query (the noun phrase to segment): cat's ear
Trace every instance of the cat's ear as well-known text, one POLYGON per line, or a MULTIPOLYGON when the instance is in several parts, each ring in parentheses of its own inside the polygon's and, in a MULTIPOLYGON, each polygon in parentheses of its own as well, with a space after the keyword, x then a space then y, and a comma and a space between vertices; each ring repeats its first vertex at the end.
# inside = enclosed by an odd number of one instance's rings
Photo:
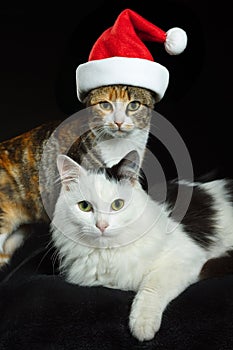
POLYGON ((57 166, 60 176, 61 182, 65 182, 66 184, 75 179, 79 178, 81 174, 86 174, 86 170, 77 163, 72 159, 66 155, 61 154, 57 156, 57 166))
POLYGON ((121 159, 119 163, 113 166, 114 170, 114 172, 117 174, 117 178, 127 178, 133 181, 134 180, 138 179, 140 169, 139 164, 140 164, 140 160, 138 152, 134 150, 125 155, 123 159, 121 159))

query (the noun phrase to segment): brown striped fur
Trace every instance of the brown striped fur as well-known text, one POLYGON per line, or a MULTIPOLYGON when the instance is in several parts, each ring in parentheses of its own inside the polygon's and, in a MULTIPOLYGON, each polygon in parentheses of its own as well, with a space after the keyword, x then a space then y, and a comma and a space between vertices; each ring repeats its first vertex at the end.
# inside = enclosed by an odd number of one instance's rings
MULTIPOLYGON (((43 148, 50 137, 61 121, 53 121, 39 126, 31 130, 9 140, 0 143, 0 234, 4 233, 9 235, 22 225, 31 223, 49 221, 41 199, 39 187, 39 170, 43 148)), ((141 107, 137 112, 128 111, 137 129, 149 129, 150 123, 150 116, 147 111, 148 107, 153 110, 155 101, 153 94, 148 90, 135 87, 118 85, 98 88, 93 90, 86 96, 85 104, 86 108, 92 106, 93 120, 98 123, 102 123, 106 113, 100 108, 99 103, 104 101, 125 103, 126 108, 130 101, 140 101, 141 107)), ((69 151, 68 155, 75 160, 80 162, 84 154, 88 155, 88 161, 86 165, 93 167, 106 164, 102 158, 92 150, 96 142, 96 137, 93 131, 93 125, 89 125, 91 130, 80 136, 72 146, 69 151)), ((72 126, 69 125, 60 131, 59 140, 64 140, 64 144, 72 137, 76 129, 81 127, 77 119, 72 126)), ((55 158, 48 154, 44 167, 54 169, 55 158)), ((4 261, 8 252, 3 252, 4 261)), ((124 132, 119 136, 124 138, 124 132)), ((46 186, 42 190, 46 191, 46 186)))

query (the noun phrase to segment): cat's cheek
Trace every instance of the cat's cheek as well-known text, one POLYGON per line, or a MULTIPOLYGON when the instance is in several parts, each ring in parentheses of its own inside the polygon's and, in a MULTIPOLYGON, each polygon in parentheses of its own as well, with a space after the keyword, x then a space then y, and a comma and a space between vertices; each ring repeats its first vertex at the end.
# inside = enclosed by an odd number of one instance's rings
POLYGON ((95 222, 94 219, 93 214, 90 210, 90 212, 85 212, 79 209, 77 205, 76 205, 72 207, 71 210, 73 218, 77 224, 78 225, 81 223, 88 227, 92 227, 95 226, 95 222))
POLYGON ((112 131, 113 133, 112 137, 113 135, 114 137, 116 130, 117 132, 118 128, 116 124, 113 123, 115 122, 108 122, 110 123, 106 123, 104 126, 106 131, 111 133, 112 131))
POLYGON ((118 214, 120 213, 116 213, 111 217, 109 219, 109 226, 106 231, 109 235, 110 236, 115 236, 119 235, 122 230, 124 230, 127 223, 121 215, 118 214))
POLYGON ((91 212, 83 212, 79 210, 80 214, 78 216, 82 217, 82 221, 86 223, 89 226, 95 226, 95 221, 93 215, 93 213, 91 212))
POLYGON ((103 127, 107 129, 112 125, 116 124, 114 122, 114 118, 112 114, 108 114, 108 115, 103 118, 102 118, 101 122, 103 127))
POLYGON ((72 218, 72 222, 74 219, 76 222, 76 218, 80 217, 80 211, 77 207, 77 205, 73 205, 69 207, 69 217, 72 218))
POLYGON ((134 129, 134 125, 132 124, 126 124, 126 123, 122 125, 121 130, 121 131, 128 132, 132 132, 134 129))
POLYGON ((110 113, 104 117, 103 122, 103 123, 107 125, 109 123, 114 123, 114 114, 110 113))
POLYGON ((135 124, 131 118, 130 117, 126 117, 123 124, 122 125, 121 130, 124 131, 128 132, 133 130, 135 128, 135 124))

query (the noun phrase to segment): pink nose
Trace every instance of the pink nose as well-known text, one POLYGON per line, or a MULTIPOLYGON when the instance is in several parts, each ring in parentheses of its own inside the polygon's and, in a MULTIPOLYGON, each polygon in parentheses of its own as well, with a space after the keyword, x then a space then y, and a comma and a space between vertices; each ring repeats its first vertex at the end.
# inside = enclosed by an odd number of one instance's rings
POLYGON ((108 226, 109 226, 107 222, 97 222, 96 225, 97 228, 99 228, 99 230, 103 233, 108 226))
POLYGON ((123 123, 124 122, 116 122, 115 120, 115 123, 118 127, 120 129, 123 123))

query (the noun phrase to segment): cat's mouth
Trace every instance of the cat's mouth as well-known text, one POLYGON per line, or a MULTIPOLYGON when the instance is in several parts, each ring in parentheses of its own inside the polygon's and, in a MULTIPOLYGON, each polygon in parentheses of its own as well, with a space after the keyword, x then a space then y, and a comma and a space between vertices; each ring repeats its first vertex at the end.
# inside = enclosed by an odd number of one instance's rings
POLYGON ((116 244, 114 244, 116 239, 116 238, 108 232, 96 232, 88 234, 87 234, 79 240, 78 241, 79 244, 82 244, 89 247, 102 248, 110 248, 116 244))
POLYGON ((136 129, 132 126, 124 127, 118 127, 110 125, 105 125, 100 131, 100 128, 92 128, 92 132, 93 131, 95 135, 100 135, 103 137, 108 135, 112 137, 117 137, 121 138, 122 137, 126 137, 124 136, 130 134, 136 129))
POLYGON ((89 236, 91 238, 97 242, 105 242, 109 241, 115 237, 119 234, 118 230, 111 230, 107 229, 101 230, 102 229, 98 229, 93 232, 90 233, 89 236))
POLYGON ((113 131, 114 135, 121 136, 122 136, 127 133, 129 133, 124 130, 118 129, 120 130, 113 131))
POLYGON ((108 132, 112 135, 116 137, 123 137, 127 134, 130 134, 134 129, 133 127, 129 128, 113 128, 109 127, 108 130, 108 132))

